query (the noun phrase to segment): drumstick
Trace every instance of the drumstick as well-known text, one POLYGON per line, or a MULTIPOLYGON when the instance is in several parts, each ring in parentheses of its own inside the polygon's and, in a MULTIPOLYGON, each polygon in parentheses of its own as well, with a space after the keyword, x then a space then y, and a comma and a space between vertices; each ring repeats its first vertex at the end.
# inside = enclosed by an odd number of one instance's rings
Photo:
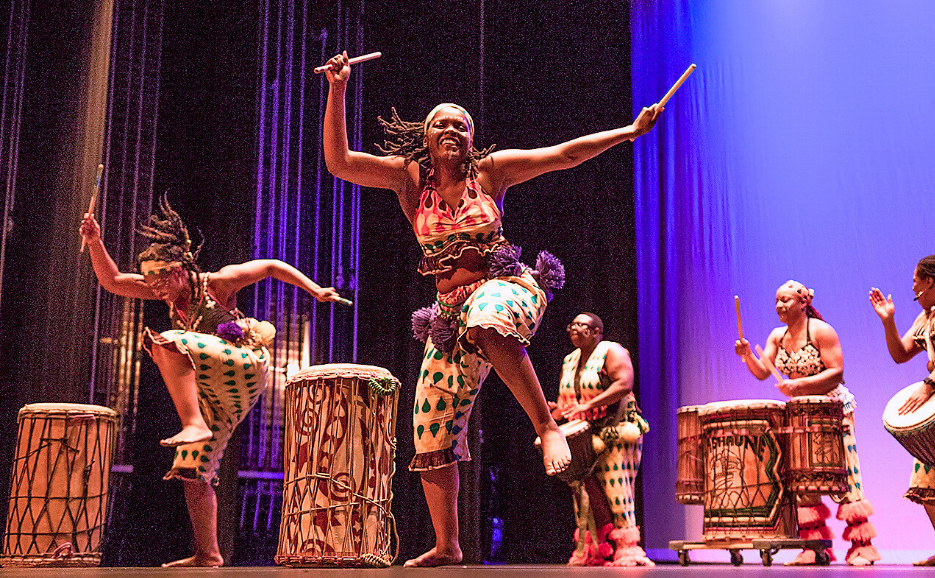
MULTIPOLYGON (((93 214, 96 198, 98 194, 104 166, 103 164, 99 164, 97 170, 94 188, 89 204, 87 212, 89 214, 93 214)), ((83 253, 86 245, 86 241, 84 235, 82 238, 80 248, 80 252, 83 253)))
POLYGON ((764 356, 762 348, 757 344, 755 347, 755 349, 760 358, 760 361, 767 367, 778 383, 782 383, 783 379, 779 373, 767 357, 764 356))
POLYGON ((668 100, 673 96, 676 91, 685 81, 695 69, 696 65, 692 63, 665 95, 658 103, 659 107, 665 106, 668 100))
POLYGON ((352 306, 354 302, 350 300, 345 298, 339 298, 334 301, 337 303, 348 306, 352 306))
POLYGON ((744 340, 742 328, 741 314, 740 310, 739 297, 740 296, 736 295, 734 297, 737 322, 738 333, 740 342, 744 340))
MULTIPOLYGON (((380 58, 383 54, 380 52, 374 52, 368 54, 348 59, 348 65, 353 65, 370 60, 380 58)), ((330 68, 330 65, 325 64, 314 69, 314 74, 319 74, 325 71, 330 68)))

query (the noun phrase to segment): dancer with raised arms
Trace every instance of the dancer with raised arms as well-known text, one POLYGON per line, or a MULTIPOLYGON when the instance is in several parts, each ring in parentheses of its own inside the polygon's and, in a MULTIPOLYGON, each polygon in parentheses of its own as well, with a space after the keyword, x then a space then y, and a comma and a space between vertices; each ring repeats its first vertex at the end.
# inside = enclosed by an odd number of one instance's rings
POLYGON ((434 566, 459 563, 462 557, 458 539, 457 500, 459 483, 457 461, 470 459, 465 430, 475 396, 492 366, 520 403, 541 439, 546 472, 552 475, 566 468, 570 459, 567 443, 551 415, 525 348, 539 324, 552 289, 560 287, 565 275, 558 260, 544 252, 539 255, 535 270, 519 262, 519 250, 506 242, 501 229, 504 196, 508 188, 547 172, 571 168, 620 143, 634 139, 652 129, 662 110, 659 106, 644 108, 632 125, 584 136, 555 146, 529 150, 478 150, 475 146, 474 121, 468 112, 454 103, 439 104, 420 122, 404 122, 394 112, 391 121, 382 121, 387 136, 382 157, 348 149, 344 97, 351 69, 346 53, 331 58, 326 73, 330 86, 323 128, 324 157, 331 174, 359 185, 394 190, 423 252, 420 273, 434 276, 439 297, 432 307, 416 312, 413 319, 415 333, 426 340, 425 356, 418 380, 414 416, 415 455, 409 469, 420 472, 436 535, 435 547, 405 564, 412 566, 434 566))

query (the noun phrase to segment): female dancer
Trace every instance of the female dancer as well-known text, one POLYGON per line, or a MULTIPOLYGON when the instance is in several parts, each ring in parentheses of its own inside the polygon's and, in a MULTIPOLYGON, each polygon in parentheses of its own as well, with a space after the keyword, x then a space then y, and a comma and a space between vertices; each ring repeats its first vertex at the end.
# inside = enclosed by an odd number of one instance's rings
MULTIPOLYGON (((877 532, 868 519, 873 512, 872 505, 864 496, 856 447, 854 410, 857 406, 854 397, 843 385, 843 358, 839 339, 833 328, 823 320, 811 303, 814 291, 791 279, 778 289, 776 295, 776 311, 783 326, 775 328, 770 334, 763 355, 781 372, 789 377, 777 386, 787 396, 823 395, 842 401, 844 406, 844 442, 848 476, 848 493, 833 498, 839 505, 836 517, 848 524, 842 537, 852 542, 845 559, 848 564, 858 566, 868 565, 881 558, 877 550, 870 542, 877 532)), ((818 494, 798 494, 797 499, 800 537, 807 539, 831 539, 832 534, 825 522, 831 513, 818 494)), ((735 341, 735 349, 753 375, 762 381, 770 376, 769 368, 751 352, 749 343, 746 339, 735 341)), ((790 565, 816 564, 814 550, 803 550, 790 565)), ((828 553, 831 560, 836 558, 829 547, 828 553)))
POLYGON ((438 303, 414 314, 414 331, 426 340, 425 355, 417 386, 414 419, 416 454, 409 468, 420 473, 436 535, 436 547, 405 564, 409 566, 434 566, 459 563, 462 557, 458 539, 457 500, 459 482, 456 461, 470 459, 465 432, 473 400, 492 365, 523 407, 541 439, 546 472, 551 475, 567 468, 571 457, 563 435, 551 416, 537 378, 525 350, 543 314, 550 289, 560 287, 564 277, 560 263, 547 253, 540 254, 536 272, 518 262, 519 252, 504 239, 500 225, 506 188, 547 172, 573 167, 617 144, 635 138, 651 130, 661 112, 661 107, 644 108, 632 125, 579 138, 551 147, 529 150, 478 151, 474 146, 473 118, 460 106, 448 103, 437 106, 422 123, 405 123, 395 114, 390 122, 382 121, 388 137, 381 157, 349 150, 346 131, 344 94, 351 69, 345 52, 332 58, 326 71, 330 86, 323 133, 324 157, 331 174, 363 186, 391 189, 397 194, 403 212, 412 225, 423 252, 420 273, 436 277, 438 303))
POLYGON ((92 214, 86 214, 79 229, 88 246, 96 277, 104 289, 125 297, 166 301, 174 329, 158 334, 146 328, 143 335, 145 347, 159 368, 182 423, 182 431, 160 443, 176 448, 173 465, 164 478, 183 479, 187 505, 194 532, 195 554, 191 557, 163 565, 217 567, 223 564, 216 536, 217 504, 215 490, 219 463, 233 431, 257 401, 267 382, 269 356, 266 349, 276 331, 269 323, 243 318, 235 304, 238 290, 269 277, 297 286, 321 301, 333 301, 340 298, 333 288, 322 288, 291 266, 276 260, 256 260, 224 267, 215 273, 203 273, 196 263, 198 249, 192 254, 188 231, 176 212, 164 200, 160 205, 160 215, 154 215, 140 233, 153 241, 137 258, 141 274, 121 272, 105 248, 100 235, 100 227, 92 214))
MULTIPOLYGON (((919 260, 914 272, 912 290, 922 310, 906 333, 901 338, 894 319, 895 308, 891 295, 884 296, 878 288, 871 288, 869 298, 874 309, 882 321, 888 350, 895 363, 905 363, 922 351, 928 354, 927 370, 929 374, 899 410, 900 415, 911 413, 923 405, 935 390, 935 352, 931 351, 929 344, 935 331, 935 254, 919 260)), ((931 522, 935 528, 935 469, 914 458, 914 465, 910 479, 910 486, 904 497, 923 506, 931 522)), ((913 563, 918 566, 935 566, 935 556, 913 563)))

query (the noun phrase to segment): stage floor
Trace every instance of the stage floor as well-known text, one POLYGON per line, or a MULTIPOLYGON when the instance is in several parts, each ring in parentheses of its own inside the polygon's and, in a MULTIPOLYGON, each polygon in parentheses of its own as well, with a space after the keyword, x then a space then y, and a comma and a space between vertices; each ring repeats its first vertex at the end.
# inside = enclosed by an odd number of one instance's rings
POLYGON ((356 578, 473 578, 479 576, 490 578, 609 578, 619 576, 624 573, 628 576, 650 576, 654 578, 698 576, 719 577, 728 573, 749 576, 794 576, 806 573, 823 578, 832 578, 848 576, 899 578, 931 573, 931 569, 900 565, 876 565, 865 568, 850 567, 843 564, 835 564, 825 567, 789 567, 778 565, 767 567, 751 562, 738 567, 728 564, 698 563, 683 567, 676 564, 660 564, 653 568, 572 568, 556 565, 452 566, 434 569, 411 569, 398 566, 382 569, 287 568, 281 567, 230 567, 217 569, 107 568, 84 568, 72 569, 50 568, 3 568, 0 572, 3 577, 44 578, 59 578, 67 572, 70 578, 170 578, 195 575, 223 578, 293 578, 313 576, 317 578, 347 578, 352 575, 356 578))

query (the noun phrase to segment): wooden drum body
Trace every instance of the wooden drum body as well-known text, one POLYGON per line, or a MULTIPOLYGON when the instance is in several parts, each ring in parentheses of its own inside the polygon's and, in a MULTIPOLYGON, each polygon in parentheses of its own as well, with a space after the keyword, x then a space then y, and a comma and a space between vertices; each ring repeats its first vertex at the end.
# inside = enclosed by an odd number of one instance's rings
POLYGON ((785 490, 782 480, 783 449, 778 433, 784 425, 785 415, 784 403, 771 400, 741 400, 707 404, 699 410, 703 439, 705 480, 703 538, 704 542, 748 542, 755 538, 795 537, 796 521, 791 494, 785 490))
MULTIPOLYGON (((582 481, 591 473, 596 460, 592 437, 592 429, 590 423, 585 420, 575 419, 559 425, 566 437, 572 459, 570 464, 566 470, 555 475, 569 484, 582 481)), ((541 440, 538 436, 533 444, 541 451, 541 440)))
POLYGON ((848 492, 846 457, 843 439, 843 402, 824 396, 803 396, 793 398, 786 402, 787 435, 785 446, 785 469, 784 478, 787 490, 794 492, 838 495, 848 492))
POLYGON ((392 497, 392 477, 395 470, 395 420, 400 383, 386 370, 378 367, 346 364, 312 366, 294 376, 286 384, 283 501, 282 516, 276 563, 289 566, 389 566, 397 556, 391 550, 391 533, 395 536, 395 523, 390 510, 392 497))
POLYGON ((678 435, 677 448, 678 452, 677 459, 676 500, 683 504, 704 504, 705 465, 703 460, 701 424, 699 414, 701 407, 696 405, 679 408, 677 412, 677 425, 678 435))
POLYGON ((891 398, 884 409, 883 420, 884 426, 911 455, 925 464, 935 465, 935 396, 930 397, 923 405, 911 413, 899 416, 898 411, 914 390, 921 386, 921 382, 917 382, 904 388, 891 398))
POLYGON ((6 530, 0 564, 6 566, 98 566, 101 558, 100 546, 103 536, 107 509, 110 473, 118 414, 109 408, 92 405, 40 403, 23 406, 18 415, 18 435, 12 475, 6 530))

